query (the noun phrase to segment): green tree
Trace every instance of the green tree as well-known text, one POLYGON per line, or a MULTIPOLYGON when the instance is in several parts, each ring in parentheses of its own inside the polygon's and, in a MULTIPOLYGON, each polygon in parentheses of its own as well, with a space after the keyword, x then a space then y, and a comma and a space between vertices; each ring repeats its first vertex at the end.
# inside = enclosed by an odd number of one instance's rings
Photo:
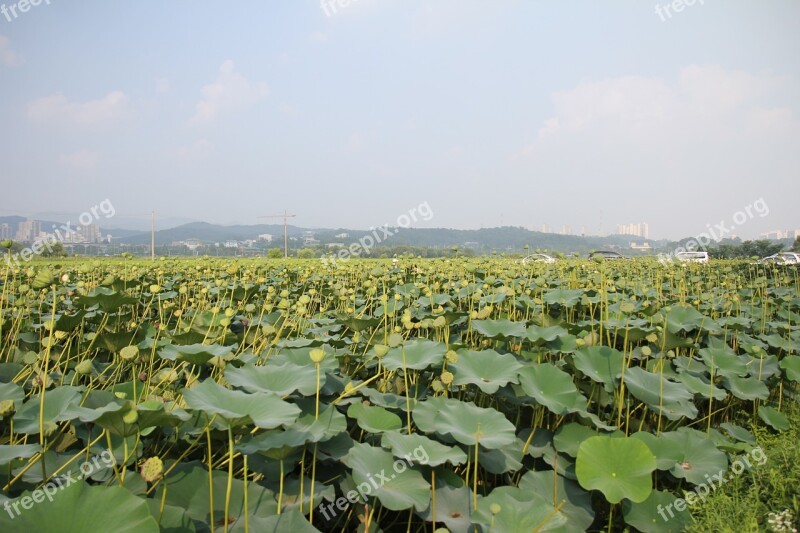
POLYGON ((41 255, 43 257, 66 257, 67 255, 66 251, 62 243, 57 242, 48 247, 50 248, 46 247, 42 250, 41 255))
POLYGON ((793 244, 792 248, 791 249, 792 252, 800 252, 800 236, 798 236, 793 244))
POLYGON ((312 249, 308 248, 304 248, 297 251, 297 257, 307 259, 314 258, 317 256, 316 252, 312 249))
POLYGON ((270 248, 267 252, 266 257, 274 259, 278 258, 282 258, 284 255, 283 251, 279 248, 270 248))

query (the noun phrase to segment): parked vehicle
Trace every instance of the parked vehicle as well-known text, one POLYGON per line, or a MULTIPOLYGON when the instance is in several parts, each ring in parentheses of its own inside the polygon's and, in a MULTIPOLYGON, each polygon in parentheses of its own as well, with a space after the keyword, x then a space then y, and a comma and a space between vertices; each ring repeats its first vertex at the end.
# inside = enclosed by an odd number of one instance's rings
POLYGON ((708 252, 702 251, 683 251, 681 252, 677 252, 675 256, 678 261, 683 262, 708 263, 709 257, 708 252))
POLYGON ((780 252, 769 256, 765 257, 756 262, 759 264, 768 264, 791 265, 800 265, 800 253, 792 252, 780 252))
POLYGON ((538 253, 536 254, 532 254, 527 256, 522 260, 522 264, 535 263, 555 263, 556 259, 550 256, 545 254, 538 253))
POLYGON ((592 259, 596 257, 602 257, 606 260, 617 260, 626 259, 626 257, 622 255, 617 252, 604 250, 600 250, 589 253, 589 258, 592 259))

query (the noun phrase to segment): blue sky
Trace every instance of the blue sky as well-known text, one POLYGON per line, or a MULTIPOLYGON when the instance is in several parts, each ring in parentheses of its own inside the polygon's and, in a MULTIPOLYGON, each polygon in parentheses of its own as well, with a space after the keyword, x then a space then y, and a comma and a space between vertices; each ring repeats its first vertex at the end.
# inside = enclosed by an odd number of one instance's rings
POLYGON ((655 10, 668 2, 401 0, 249 1, 231 3, 181 0, 162 2, 45 0, 10 21, 0 14, 0 214, 80 213, 108 197, 117 209, 113 223, 131 225, 155 208, 162 223, 184 220, 251 224, 261 222, 256 216, 291 210, 299 226, 365 228, 389 223, 426 201, 435 215, 417 226, 471 228, 507 225, 608 232, 619 224, 649 222, 652 237, 694 236, 762 198, 770 213, 742 222, 734 233, 747 237, 772 229, 800 228, 798 204, 800 159, 800 3, 793 1, 698 0, 667 17, 655 10))

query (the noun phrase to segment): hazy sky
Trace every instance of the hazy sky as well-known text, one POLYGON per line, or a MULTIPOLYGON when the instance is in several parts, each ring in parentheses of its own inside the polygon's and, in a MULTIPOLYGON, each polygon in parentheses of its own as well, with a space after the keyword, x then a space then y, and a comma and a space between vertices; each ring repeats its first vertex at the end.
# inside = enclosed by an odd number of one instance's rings
POLYGON ((734 233, 747 237, 772 229, 800 228, 800 1, 706 0, 665 12, 666 1, 354 0, 214 1, 50 0, 21 13, 14 0, 0 0, 17 11, 0 14, 0 214, 79 213, 109 198, 120 223, 156 210, 160 216, 223 223, 259 224, 258 215, 292 211, 299 226, 364 228, 389 223, 426 201, 435 215, 417 226, 471 228, 511 225, 539 228, 543 223, 605 233, 622 223, 649 222, 653 238, 694 235, 724 220, 729 228, 736 213, 762 198, 770 213, 743 221, 734 233))

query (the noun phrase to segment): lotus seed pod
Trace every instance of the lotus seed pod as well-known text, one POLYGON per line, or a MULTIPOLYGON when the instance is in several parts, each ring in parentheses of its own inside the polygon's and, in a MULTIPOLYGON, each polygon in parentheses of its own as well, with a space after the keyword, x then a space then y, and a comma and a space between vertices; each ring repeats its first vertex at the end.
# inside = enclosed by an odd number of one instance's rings
POLYGON ((445 355, 446 359, 449 364, 453 364, 457 363, 459 358, 457 352, 456 352, 452 350, 448 350, 445 355))
POLYGON ((13 400, 2 400, 0 403, 0 417, 9 417, 15 413, 15 405, 13 400))
POLYGON ((163 473, 163 463, 161 459, 157 457, 151 457, 142 464, 140 472, 143 480, 148 483, 152 483, 160 479, 163 473))
POLYGON ((161 291, 161 287, 160 286, 156 284, 151 284, 153 285, 150 285, 149 289, 152 294, 156 294, 160 292, 161 291))
POLYGON ((377 344, 373 346, 377 356, 377 357, 381 358, 387 354, 389 350, 389 347, 385 345, 381 344, 377 344))
POLYGON ((92 360, 88 359, 85 359, 79 363, 75 367, 75 372, 80 375, 87 375, 91 373, 93 368, 92 360))
POLYGON ((311 361, 317 364, 321 363, 325 357, 325 351, 320 348, 317 348, 310 350, 309 355, 311 361))
POLYGON ((135 345, 131 345, 125 347, 121 349, 119 353, 120 357, 124 360, 131 360, 138 356, 139 352, 139 347, 135 345))
POLYGON ((138 420, 139 416, 138 411, 134 408, 125 413, 122 418, 124 423, 131 425, 131 424, 135 424, 138 420))
POLYGON ((454 376, 451 372, 447 371, 443 371, 441 375, 441 382, 446 386, 448 386, 453 382, 454 376))

